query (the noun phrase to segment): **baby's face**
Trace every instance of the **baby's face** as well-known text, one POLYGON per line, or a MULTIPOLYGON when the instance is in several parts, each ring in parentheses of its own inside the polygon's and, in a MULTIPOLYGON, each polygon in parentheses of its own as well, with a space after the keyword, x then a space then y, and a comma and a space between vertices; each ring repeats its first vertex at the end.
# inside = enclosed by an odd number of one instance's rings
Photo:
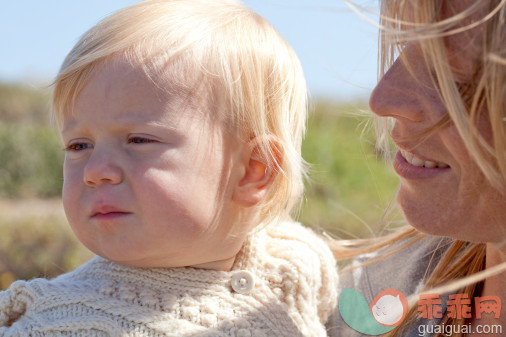
POLYGON ((156 83, 172 90, 163 91, 152 83, 143 72, 120 60, 116 60, 95 73, 78 96, 73 114, 67 114, 63 124, 62 136, 66 151, 64 170, 63 201, 66 214, 73 229, 80 241, 96 254, 117 262, 133 266, 162 267, 190 266, 228 270, 244 239, 244 229, 234 222, 238 214, 237 206, 231 201, 234 187, 241 178, 241 170, 235 169, 241 158, 243 144, 225 131, 220 122, 212 122, 215 107, 206 106, 206 93, 195 92, 196 97, 179 97, 184 95, 167 93, 179 91, 172 87, 169 80, 156 83))

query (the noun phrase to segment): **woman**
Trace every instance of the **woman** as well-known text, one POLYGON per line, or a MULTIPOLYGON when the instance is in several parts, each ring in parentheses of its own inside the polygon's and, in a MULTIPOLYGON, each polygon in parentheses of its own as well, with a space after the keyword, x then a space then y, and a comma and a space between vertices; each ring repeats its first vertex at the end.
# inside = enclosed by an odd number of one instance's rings
MULTIPOLYGON (((370 99, 370 107, 377 116, 394 122, 390 134, 398 150, 393 165, 401 181, 397 202, 412 228, 405 229, 376 246, 365 249, 373 253, 354 261, 354 267, 342 275, 341 289, 352 288, 362 293, 368 304, 382 289, 395 288, 409 296, 450 282, 446 289, 435 289, 436 296, 430 308, 421 302, 411 306, 401 323, 386 335, 395 336, 438 336, 485 335, 484 326, 497 325, 506 331, 506 315, 496 315, 501 298, 506 305, 505 268, 506 254, 506 1, 443 0, 437 1, 413 0, 383 0, 381 6, 381 78, 370 99), (471 275, 478 275, 479 283, 467 277, 461 284, 452 281, 471 275), (475 303, 485 299, 490 299, 486 312, 475 303), (457 293, 461 300, 456 311, 457 293), (485 276, 478 273, 485 269, 485 276)), ((329 336, 360 336, 360 327, 350 328, 346 313, 337 309, 328 326, 329 336)), ((345 311, 346 304, 341 291, 340 308, 345 311)))

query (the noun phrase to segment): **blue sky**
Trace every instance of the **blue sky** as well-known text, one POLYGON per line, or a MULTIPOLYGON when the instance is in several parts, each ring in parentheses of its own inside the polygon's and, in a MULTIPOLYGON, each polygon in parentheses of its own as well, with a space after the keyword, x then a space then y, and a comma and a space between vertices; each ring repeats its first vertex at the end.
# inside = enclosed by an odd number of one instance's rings
MULTIPOLYGON (((353 100, 361 98, 367 98, 376 81, 377 39, 376 28, 362 19, 350 10, 343 0, 244 0, 245 3, 272 23, 292 46, 301 60, 306 76, 311 96, 331 98, 338 100, 353 100)), ((139 0, 18 0, 14 1, 2 0, 0 7, 0 81, 9 82, 21 82, 35 86, 48 83, 55 75, 66 54, 70 50, 81 34, 101 19, 116 10, 134 3, 139 0)), ((354 1, 375 10, 376 1, 370 0, 354 1)))

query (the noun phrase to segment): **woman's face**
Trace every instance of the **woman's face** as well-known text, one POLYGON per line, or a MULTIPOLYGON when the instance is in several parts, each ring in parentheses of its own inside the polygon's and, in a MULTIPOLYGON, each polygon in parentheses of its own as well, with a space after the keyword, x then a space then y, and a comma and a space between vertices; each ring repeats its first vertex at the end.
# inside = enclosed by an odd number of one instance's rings
MULTIPOLYGON (((375 114, 395 118, 395 125, 392 132, 393 140, 399 149, 394 162, 394 167, 401 180, 398 202, 409 223, 421 231, 431 234, 447 236, 468 241, 497 242, 506 239, 505 221, 506 217, 506 198, 489 183, 467 150, 461 137, 453 124, 439 129, 423 141, 412 137, 428 129, 446 115, 447 110, 440 98, 431 78, 432 69, 425 64, 419 44, 415 42, 408 42, 403 51, 405 57, 397 59, 375 88, 370 99, 370 107, 375 114), (405 62, 409 62, 410 72, 405 62)), ((459 34, 445 38, 446 51, 455 81, 465 83, 471 81, 479 59, 482 54, 481 46, 482 41, 481 32, 482 26, 459 34)), ((444 2, 442 9, 443 17, 458 13, 475 1, 469 0, 450 0, 444 2)), ((479 130, 487 139, 491 139, 491 130, 486 113, 482 111, 478 124, 479 130)), ((485 11, 477 11, 476 16, 483 17, 485 11)), ((474 14, 469 20, 475 20, 474 14)))

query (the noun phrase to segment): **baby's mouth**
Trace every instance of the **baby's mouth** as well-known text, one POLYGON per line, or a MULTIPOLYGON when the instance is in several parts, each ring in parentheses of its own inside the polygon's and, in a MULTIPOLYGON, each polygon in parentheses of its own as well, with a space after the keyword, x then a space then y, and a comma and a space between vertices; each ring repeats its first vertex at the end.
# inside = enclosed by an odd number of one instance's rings
POLYGON ((417 167, 434 168, 449 168, 449 165, 445 163, 439 162, 430 161, 422 159, 411 153, 404 150, 400 150, 402 157, 410 164, 417 167))

